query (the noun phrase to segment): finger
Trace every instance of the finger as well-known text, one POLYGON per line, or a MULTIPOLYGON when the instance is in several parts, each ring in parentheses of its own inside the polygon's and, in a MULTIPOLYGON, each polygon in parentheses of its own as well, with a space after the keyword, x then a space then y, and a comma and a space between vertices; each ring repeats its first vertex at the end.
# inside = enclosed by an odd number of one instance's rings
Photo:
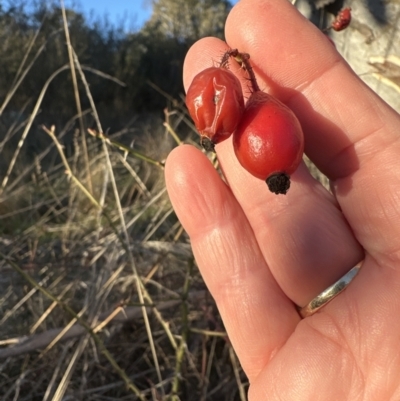
POLYGON ((264 181, 254 178, 240 166, 234 154, 232 141, 228 140, 217 146, 217 152, 223 159, 222 168, 233 193, 242 207, 253 230, 261 250, 274 277, 286 295, 298 305, 303 306, 342 276, 364 257, 364 252, 356 240, 344 217, 333 198, 310 174, 304 164, 291 176, 292 186, 286 196, 277 196, 269 192, 264 181))
MULTIPOLYGON (((335 179, 338 199, 357 236, 382 262, 384 250, 389 251, 386 257, 393 269, 378 269, 375 263, 366 263, 363 270, 349 288, 318 314, 307 320, 300 327, 308 327, 310 331, 296 330, 294 337, 284 347, 285 352, 275 357, 265 376, 260 376, 260 391, 254 399, 265 399, 267 390, 278 391, 277 399, 294 399, 315 378, 320 379, 329 370, 336 377, 337 358, 342 362, 352 362, 355 370, 346 370, 346 373, 360 373, 360 365, 354 366, 357 361, 366 361, 367 354, 374 358, 387 356, 394 345, 390 341, 391 322, 388 318, 398 309, 398 280, 395 280, 399 238, 397 225, 398 219, 398 170, 394 162, 398 157, 397 140, 391 127, 383 133, 379 125, 392 127, 398 118, 358 80, 336 53, 323 45, 323 37, 289 6, 289 2, 276 0, 260 2, 268 10, 260 10, 255 2, 242 0, 237 7, 252 4, 257 10, 248 23, 243 7, 240 23, 230 25, 232 17, 228 20, 227 35, 230 46, 250 53, 254 62, 255 56, 251 46, 258 45, 268 58, 256 64, 255 69, 264 87, 269 86, 275 95, 288 103, 300 118, 305 131, 307 152, 331 178, 335 179), (251 35, 260 35, 264 43, 260 43, 256 36, 243 46, 228 33, 229 26, 240 30, 240 24, 245 22, 251 35), (275 385, 290 368, 286 389, 292 390, 287 398, 284 389, 275 385), (253 32, 252 25, 262 17, 265 25, 261 31, 253 32), (361 358, 356 358, 355 350, 367 352, 361 358), (372 334, 372 343, 365 340, 368 334, 372 334), (300 379, 309 377, 309 371, 313 376, 309 381, 300 379), (377 332, 388 334, 379 339, 377 332), (354 97, 358 105, 348 101, 354 97), (335 88, 344 88, 344 94, 335 88), (334 63, 334 68, 326 65, 334 63), (345 110, 351 117, 344 115, 345 110), (308 326, 307 321, 314 322, 308 326), (322 365, 325 360, 330 363, 322 365)), ((239 186, 246 184, 251 198, 261 190, 248 182, 237 180, 239 186)), ((307 399, 319 392, 321 380, 314 380, 319 386, 309 386, 312 391, 307 399)), ((190 81, 193 71, 186 69, 186 81, 190 81)), ((221 156, 225 171, 226 160, 221 156)), ((382 366, 383 358, 375 366, 382 366)), ((338 375, 343 374, 343 370, 337 370, 338 375)), ((188 60, 188 66, 195 63, 188 60)), ((269 204, 263 206, 273 209, 269 204)), ((193 51, 188 57, 194 56, 193 51)))
MULTIPOLYGON (((322 394, 337 385, 331 378, 342 377, 340 388, 341 399, 351 399, 359 395, 367 377, 373 377, 372 384, 365 392, 373 399, 389 397, 398 386, 399 362, 395 361, 385 373, 380 386, 376 380, 382 366, 387 366, 387 358, 398 339, 399 325, 393 322, 393 315, 399 307, 399 210, 400 188, 398 159, 400 152, 398 129, 400 123, 398 115, 364 85, 354 74, 333 48, 324 43, 324 37, 310 25, 285 1, 265 1, 241 0, 228 19, 226 35, 229 44, 251 54, 260 78, 269 84, 273 92, 291 107, 300 119, 306 135, 306 152, 333 181, 338 201, 357 238, 372 256, 368 256, 361 272, 346 290, 317 314, 305 320, 272 363, 259 378, 260 387, 253 394, 255 400, 267 398, 278 399, 311 399, 317 393, 322 394), (268 386, 268 383, 286 383, 286 387, 268 386), (386 396, 376 396, 379 387, 384 389, 386 396), (343 392, 343 385, 348 387, 349 392, 343 392), (286 372, 285 381, 280 380, 286 372)), ((334 394, 326 399, 338 399, 334 394)))
POLYGON ((175 210, 179 218, 190 237, 193 251, 206 283, 216 301, 230 338, 241 360, 242 365, 250 379, 254 378, 266 364, 276 350, 280 348, 293 331, 299 319, 293 304, 283 293, 271 275, 261 253, 250 226, 244 214, 229 188, 221 179, 207 158, 198 150, 190 146, 181 146, 172 151, 167 160, 165 173, 168 192, 175 210))
POLYGON ((398 282, 393 279, 392 269, 384 269, 372 258, 367 256, 360 272, 350 284, 348 288, 318 313, 300 322, 293 334, 272 360, 252 383, 249 392, 249 400, 315 400, 315 394, 320 394, 324 401, 349 400, 358 399, 360 394, 368 394, 367 399, 374 400, 398 399, 399 387, 400 357, 392 351, 397 349, 400 330, 400 321, 394 317, 400 306, 400 290, 398 282))
POLYGON ((241 0, 232 10, 226 24, 226 37, 229 45, 249 53, 261 83, 268 83, 273 93, 293 109, 300 120, 305 133, 307 154, 332 180, 339 203, 359 242, 376 258, 383 259, 398 251, 400 235, 398 200, 400 196, 400 167, 398 160, 400 145, 398 130, 400 117, 375 94, 357 77, 322 33, 304 18, 286 0, 241 0))
MULTIPOLYGON (((253 177, 240 166, 234 154, 230 138, 217 146, 217 153, 225 175, 233 192, 243 209, 252 227, 262 252, 274 277, 287 296, 297 304, 303 306, 351 269, 363 256, 363 251, 356 241, 333 197, 313 179, 304 167, 291 176, 292 185, 287 195, 278 196, 270 194, 264 182, 253 177)), ((227 44, 212 38, 207 38, 193 45, 186 58, 184 68, 184 80, 187 85, 195 74, 214 63, 214 60, 221 56, 227 48, 227 44)))

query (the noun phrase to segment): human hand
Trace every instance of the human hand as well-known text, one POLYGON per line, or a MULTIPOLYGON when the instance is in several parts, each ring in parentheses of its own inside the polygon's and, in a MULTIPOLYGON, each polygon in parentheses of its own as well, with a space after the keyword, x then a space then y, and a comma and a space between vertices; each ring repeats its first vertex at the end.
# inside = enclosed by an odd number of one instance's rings
MULTIPOLYGON (((227 184, 220 177, 203 153, 192 146, 181 146, 172 151, 166 163, 167 188, 178 217, 189 235, 198 266, 217 304, 232 343, 250 382, 249 400, 325 400, 400 400, 400 321, 397 317, 400 302, 400 116, 367 87, 352 71, 322 33, 298 13, 287 0, 240 0, 229 15, 226 25, 226 38, 229 46, 250 54, 260 87, 277 97, 295 112, 304 129, 306 153, 331 180, 333 196, 313 179, 303 164, 291 177, 292 185, 287 195, 271 195, 263 181, 254 178, 241 167, 235 157, 231 138, 217 145, 216 150, 227 184), (304 319, 299 316, 296 305, 303 306, 365 258, 360 273, 341 294, 315 314, 304 319)), ((185 61, 184 80, 186 89, 196 74, 220 58, 228 45, 214 38, 204 38, 191 48, 185 61)), ((242 78, 244 93, 248 93, 245 74, 234 70, 242 78)))

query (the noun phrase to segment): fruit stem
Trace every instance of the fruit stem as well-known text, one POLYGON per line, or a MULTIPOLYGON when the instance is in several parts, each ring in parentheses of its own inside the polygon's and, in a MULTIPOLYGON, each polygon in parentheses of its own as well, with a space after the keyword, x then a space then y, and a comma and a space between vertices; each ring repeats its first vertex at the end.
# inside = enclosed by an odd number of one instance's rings
POLYGON ((243 70, 247 71, 251 84, 252 91, 255 92, 260 91, 253 69, 250 62, 250 55, 247 53, 242 53, 237 50, 239 49, 228 49, 224 54, 221 60, 220 65, 221 68, 227 68, 228 61, 230 57, 234 58, 235 60, 243 70))

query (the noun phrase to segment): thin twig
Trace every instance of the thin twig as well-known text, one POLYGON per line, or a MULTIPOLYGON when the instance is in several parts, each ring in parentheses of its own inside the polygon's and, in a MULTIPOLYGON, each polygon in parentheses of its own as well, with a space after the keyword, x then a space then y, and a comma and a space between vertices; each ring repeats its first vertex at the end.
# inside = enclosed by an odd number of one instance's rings
MULTIPOLYGON (((110 177, 110 181, 113 189, 114 197, 122 229, 123 239, 119 236, 122 245, 126 249, 128 258, 130 263, 135 280, 139 300, 140 304, 144 304, 144 294, 147 292, 139 274, 138 273, 133 255, 129 248, 130 240, 123 212, 119 194, 111 161, 109 153, 104 139, 102 142, 107 167, 107 171, 110 177)), ((143 317, 151 351, 162 395, 164 398, 165 392, 162 377, 154 342, 153 335, 151 330, 150 323, 146 308, 143 305, 142 309, 143 317)), ((80 71, 82 82, 84 83, 89 100, 96 118, 97 125, 99 132, 103 132, 97 113, 96 108, 85 77, 78 62, 76 63, 79 73, 80 71)), ((76 54, 75 59, 77 60, 76 54)))
MULTIPOLYGON (((94 73, 95 74, 103 78, 114 82, 122 87, 126 87, 127 85, 123 82, 117 78, 108 74, 105 73, 92 67, 84 65, 81 65, 82 70, 83 70, 94 73)), ((76 56, 77 55, 73 56, 76 57, 76 56)))
MULTIPOLYGON (((40 55, 45 49, 50 39, 51 39, 62 30, 58 30, 49 35, 47 40, 40 47, 29 64, 21 75, 16 81, 15 83, 7 94, 0 108, 0 117, 4 110, 23 81, 28 73, 31 69, 40 55)), ((17 78, 20 72, 18 70, 16 77, 17 78)), ((23 63, 26 61, 24 57, 23 63)))
POLYGON ((192 259, 188 264, 188 268, 186 273, 185 280, 183 287, 182 302, 181 307, 182 325, 181 340, 179 346, 176 351, 176 356, 175 373, 172 385, 172 389, 171 391, 172 395, 171 400, 174 401, 180 401, 179 392, 180 384, 182 377, 182 372, 183 360, 187 346, 187 342, 189 333, 189 310, 187 302, 187 298, 189 293, 190 285, 192 277, 194 262, 192 259))
POLYGON ((247 400, 246 393, 244 386, 240 377, 240 369, 235 352, 232 346, 230 346, 229 351, 229 353, 233 369, 235 376, 236 381, 239 391, 240 399, 241 401, 245 401, 247 400))
POLYGON ((182 142, 177 134, 173 128, 171 127, 169 119, 170 114, 167 108, 165 110, 164 108, 165 121, 163 124, 166 128, 168 132, 173 138, 178 145, 181 145, 182 143, 182 142))
POLYGON ((55 127, 54 125, 49 129, 43 125, 42 128, 51 138, 54 142, 59 152, 59 154, 66 169, 67 174, 88 198, 97 208, 102 209, 101 205, 98 202, 83 184, 79 180, 72 172, 67 159, 64 153, 62 146, 57 139, 55 135, 55 127))
POLYGON ((84 155, 85 167, 89 189, 89 191, 92 195, 93 191, 92 179, 90 168, 89 157, 86 138, 84 125, 82 115, 82 110, 76 74, 74 61, 72 44, 71 43, 68 25, 65 7, 64 4, 64 0, 60 0, 65 34, 70 66, 74 92, 75 99, 77 110, 79 117, 79 121, 81 136, 81 141, 84 155))
POLYGON ((104 141, 108 144, 116 147, 123 151, 128 153, 134 157, 142 160, 161 168, 165 168, 163 162, 153 159, 145 155, 140 152, 136 151, 129 147, 123 144, 108 137, 102 132, 98 132, 92 129, 87 129, 88 133, 93 136, 103 140, 104 141))
POLYGON ((20 151, 22 147, 30 129, 35 118, 39 110, 41 103, 49 85, 56 76, 63 71, 67 70, 69 68, 68 65, 64 65, 54 72, 48 79, 43 87, 41 92, 38 98, 34 108, 31 114, 28 122, 26 126, 19 142, 12 158, 5 176, 2 182, 0 190, 0 196, 5 188, 9 179, 11 172, 12 172, 20 151))

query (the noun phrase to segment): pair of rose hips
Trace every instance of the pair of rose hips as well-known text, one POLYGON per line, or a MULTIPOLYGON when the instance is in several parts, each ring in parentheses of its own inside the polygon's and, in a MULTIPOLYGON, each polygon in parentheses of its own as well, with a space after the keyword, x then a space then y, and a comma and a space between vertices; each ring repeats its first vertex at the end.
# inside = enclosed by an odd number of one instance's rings
MULTIPOLYGON (((266 181, 271 192, 278 194, 286 194, 290 186, 290 176, 298 167, 301 161, 304 148, 304 138, 301 126, 294 113, 286 106, 275 98, 259 89, 258 85, 249 60, 249 54, 241 53, 236 49, 230 49, 224 55, 218 67, 211 67, 199 73, 193 80, 186 97, 186 104, 200 134, 202 146, 207 150, 214 150, 214 145, 226 139, 233 134, 233 144, 235 153, 241 165, 254 176, 266 181), (235 59, 248 74, 250 79, 252 92, 245 106, 240 82, 236 77, 227 67, 229 58, 235 59)), ((330 27, 336 31, 341 31, 349 26, 351 19, 351 8, 344 8, 337 15, 330 27)))
POLYGON ((201 144, 207 150, 213 150, 215 144, 219 143, 233 134, 233 144, 235 153, 241 165, 249 172, 256 177, 265 180, 271 192, 278 194, 286 194, 290 185, 290 176, 297 168, 301 162, 304 146, 304 139, 300 123, 292 111, 277 99, 259 89, 249 62, 249 56, 236 50, 228 50, 223 57, 219 67, 211 67, 204 70, 195 76, 187 92, 186 103, 190 114, 201 137, 201 144), (227 68, 227 61, 229 57, 234 57, 248 73, 252 87, 252 92, 245 106, 240 80, 227 68))

